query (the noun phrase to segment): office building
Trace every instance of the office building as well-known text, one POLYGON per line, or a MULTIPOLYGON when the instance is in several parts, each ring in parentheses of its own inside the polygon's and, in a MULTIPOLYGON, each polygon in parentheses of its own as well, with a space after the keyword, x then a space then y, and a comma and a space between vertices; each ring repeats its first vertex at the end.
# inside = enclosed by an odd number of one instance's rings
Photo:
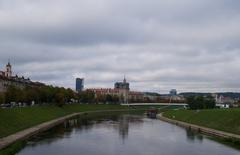
POLYGON ((84 79, 82 78, 76 78, 76 91, 78 92, 83 91, 84 85, 84 79))
POLYGON ((177 94, 177 90, 175 89, 171 89, 169 93, 170 93, 171 96, 176 96, 177 94))

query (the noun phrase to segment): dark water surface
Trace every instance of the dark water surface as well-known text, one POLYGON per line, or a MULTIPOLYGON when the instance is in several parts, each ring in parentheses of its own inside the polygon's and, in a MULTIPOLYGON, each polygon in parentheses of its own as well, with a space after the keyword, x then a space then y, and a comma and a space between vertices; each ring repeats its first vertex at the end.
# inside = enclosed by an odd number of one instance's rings
POLYGON ((29 140, 26 146, 17 155, 240 155, 240 151, 212 140, 207 137, 168 123, 159 120, 146 118, 142 116, 128 115, 120 114, 122 115, 108 116, 96 119, 85 118, 87 119, 74 119, 67 121, 63 124, 58 126, 51 130, 29 140))

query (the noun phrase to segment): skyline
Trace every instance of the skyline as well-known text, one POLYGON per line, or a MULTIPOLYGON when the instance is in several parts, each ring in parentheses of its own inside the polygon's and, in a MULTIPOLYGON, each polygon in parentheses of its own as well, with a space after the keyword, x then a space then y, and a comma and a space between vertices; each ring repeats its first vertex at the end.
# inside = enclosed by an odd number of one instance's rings
MULTIPOLYGON (((231 92, 227 91, 219 92, 221 91, 211 92, 204 92, 198 91, 200 92, 195 91, 195 92, 194 91, 190 91, 186 92, 182 91, 183 92, 178 92, 178 93, 240 93, 238 92, 231 92)), ((72 90, 79 91, 76 89, 79 89, 77 85, 80 85, 78 84, 77 83, 77 79, 80 79, 84 81, 86 79, 77 77, 76 79, 75 77, 75 88, 73 87, 64 87, 67 88, 71 88, 72 90)), ((167 94, 172 94, 172 91, 176 91, 176 95, 177 93, 177 91, 176 89, 172 89, 170 90, 166 90, 166 92, 162 93, 164 92, 155 91, 154 93, 153 90, 152 93, 167 94)), ((85 90, 92 89, 115 89, 111 87, 106 88, 108 87, 101 87, 97 86, 93 88, 93 87, 84 88, 85 90)), ((22 75, 22 76, 18 74, 13 74, 15 73, 13 72, 10 73, 14 73, 11 75, 13 78, 17 76, 17 77, 24 78, 31 81, 31 80, 30 77, 27 77, 27 78, 22 75)), ((45 83, 40 82, 42 81, 32 81, 33 82, 41 83, 43 84, 47 84, 47 85, 51 86, 51 85, 53 86, 60 87, 62 86, 56 85, 52 85, 53 84, 47 83, 49 84, 45 83)), ((116 83, 122 82, 126 81, 124 82, 130 83, 126 80, 126 76, 124 75, 123 81, 118 81, 116 82, 115 80, 114 85, 115 88, 116 83)), ((132 90, 131 88, 131 91, 136 92, 141 92, 141 91, 142 90, 132 90)), ((10 59, 9 61, 8 59, 8 64, 6 65, 10 64, 11 65, 10 59)), ((6 69, 6 68, 2 71, 2 72, 6 72, 6 69)), ((145 91, 150 93, 151 91, 145 91)), ((83 86, 81 83, 82 87, 84 87, 84 83, 83 86)), ((144 91, 142 91, 143 93, 144 91)))
POLYGON ((141 1, 137 0, 129 1, 124 0, 119 2, 107 0, 91 0, 87 1, 71 0, 67 1, 61 0, 43 1, 16 0, 10 1, 0 0, 0 65, 2 70, 10 57, 14 73, 29 77, 33 80, 59 86, 74 88, 76 77, 85 78, 85 87, 113 87, 114 82, 122 80, 125 74, 132 90, 147 91, 153 91, 165 93, 174 88, 181 92, 193 91, 198 92, 225 92, 230 91, 239 92, 240 66, 240 45, 240 2, 236 0, 214 0, 210 2, 206 0, 199 1, 185 0, 180 2, 176 0, 164 1, 141 1))

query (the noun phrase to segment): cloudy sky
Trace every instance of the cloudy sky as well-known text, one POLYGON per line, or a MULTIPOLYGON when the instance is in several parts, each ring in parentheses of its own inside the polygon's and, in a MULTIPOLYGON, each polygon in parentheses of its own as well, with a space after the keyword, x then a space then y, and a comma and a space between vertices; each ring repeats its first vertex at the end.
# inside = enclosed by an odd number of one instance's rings
POLYGON ((240 0, 234 0, 37 0, 0 0, 0 63, 2 71, 9 58, 11 59, 14 73, 28 77, 35 81, 39 81, 54 85, 74 88, 74 77, 85 77, 85 87, 113 87, 113 82, 122 80, 125 74, 132 90, 166 92, 173 88, 181 92, 186 91, 201 91, 205 92, 226 91, 240 91, 240 0))

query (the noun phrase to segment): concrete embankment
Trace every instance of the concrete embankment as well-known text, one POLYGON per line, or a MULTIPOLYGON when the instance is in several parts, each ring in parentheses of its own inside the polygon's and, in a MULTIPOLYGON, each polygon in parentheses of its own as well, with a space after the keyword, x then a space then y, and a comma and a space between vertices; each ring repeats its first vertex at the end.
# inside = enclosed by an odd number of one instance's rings
POLYGON ((38 125, 24 130, 8 136, 0 139, 0 150, 5 148, 14 143, 18 141, 25 140, 32 136, 47 130, 54 127, 55 126, 60 124, 67 120, 72 118, 78 116, 91 113, 95 113, 112 112, 118 112, 131 111, 135 111, 133 110, 99 110, 97 111, 90 111, 75 113, 65 116, 49 121, 38 125))
POLYGON ((226 132, 213 129, 200 126, 184 122, 171 119, 167 118, 163 116, 161 115, 163 114, 159 114, 158 113, 157 118, 163 121, 171 123, 182 127, 192 129, 201 133, 202 133, 213 136, 227 139, 240 141, 240 135, 230 133, 226 132))

